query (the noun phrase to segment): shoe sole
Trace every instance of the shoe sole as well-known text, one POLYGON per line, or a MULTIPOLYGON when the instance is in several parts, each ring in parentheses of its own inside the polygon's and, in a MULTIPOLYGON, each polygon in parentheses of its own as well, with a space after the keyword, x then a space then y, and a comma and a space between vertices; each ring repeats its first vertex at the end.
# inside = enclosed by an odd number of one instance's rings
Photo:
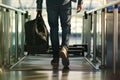
POLYGON ((51 61, 51 65, 58 65, 59 63, 59 61, 57 62, 56 63, 51 61))
POLYGON ((56 65, 60 63, 52 63, 51 61, 51 65, 56 65))

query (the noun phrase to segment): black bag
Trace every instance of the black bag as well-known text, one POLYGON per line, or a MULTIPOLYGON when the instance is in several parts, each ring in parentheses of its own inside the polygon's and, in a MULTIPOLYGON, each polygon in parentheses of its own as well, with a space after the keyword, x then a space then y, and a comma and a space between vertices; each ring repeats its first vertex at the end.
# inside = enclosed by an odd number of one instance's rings
POLYGON ((29 52, 27 53, 35 53, 33 54, 39 53, 43 53, 48 52, 49 45, 48 36, 48 31, 43 19, 41 14, 38 13, 36 17, 36 19, 32 20, 29 21, 25 23, 25 39, 26 45, 25 46, 25 50, 29 52))

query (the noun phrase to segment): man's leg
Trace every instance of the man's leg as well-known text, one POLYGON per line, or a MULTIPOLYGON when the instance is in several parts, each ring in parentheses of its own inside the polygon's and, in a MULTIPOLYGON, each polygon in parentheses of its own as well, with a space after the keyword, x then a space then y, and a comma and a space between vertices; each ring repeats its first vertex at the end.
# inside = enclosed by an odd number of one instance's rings
POLYGON ((60 51, 62 59, 62 64, 65 66, 63 67, 68 67, 69 66, 69 62, 68 53, 67 54, 69 43, 69 39, 71 31, 71 22, 70 24, 71 20, 71 3, 70 3, 66 5, 61 7, 60 10, 60 16, 62 31, 62 37, 61 50, 60 51))
POLYGON ((48 20, 50 28, 50 36, 51 42, 53 53, 53 58, 52 63, 55 64, 53 63, 58 63, 59 61, 59 39, 58 28, 59 30, 58 25, 59 25, 58 22, 58 9, 56 8, 47 8, 48 18, 48 20))

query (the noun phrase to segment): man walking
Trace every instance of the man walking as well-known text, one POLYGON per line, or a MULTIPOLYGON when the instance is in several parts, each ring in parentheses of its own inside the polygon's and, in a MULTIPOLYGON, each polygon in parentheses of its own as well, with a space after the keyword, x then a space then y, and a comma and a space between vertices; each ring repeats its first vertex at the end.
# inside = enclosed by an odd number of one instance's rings
MULTIPOLYGON (((51 62, 52 65, 57 64, 59 64, 59 59, 61 55, 62 61, 62 65, 63 63, 64 68, 69 68, 69 61, 68 54, 67 50, 68 52, 69 42, 69 37, 71 33, 71 22, 70 24, 71 20, 71 0, 46 0, 47 10, 48 21, 50 28, 50 36, 51 42, 53 53, 53 60, 51 62), (60 45, 59 41, 59 32, 58 34, 59 26, 59 21, 57 20, 61 19, 60 20, 62 31, 62 42, 60 45), (59 47, 60 46, 60 49, 59 47)), ((42 4, 43 0, 38 0, 36 1, 37 3, 37 10, 40 14, 42 11, 42 4)), ((82 0, 78 0, 77 11, 77 12, 81 12, 80 11, 82 8, 82 0)))

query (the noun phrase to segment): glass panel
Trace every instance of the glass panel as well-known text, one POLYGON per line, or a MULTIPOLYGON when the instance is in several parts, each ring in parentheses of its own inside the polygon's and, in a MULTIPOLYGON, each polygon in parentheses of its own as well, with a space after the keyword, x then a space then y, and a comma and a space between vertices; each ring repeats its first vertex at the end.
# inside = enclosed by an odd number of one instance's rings
POLYGON ((82 14, 81 16, 78 12, 78 14, 76 13, 76 9, 73 8, 72 11, 71 24, 71 34, 72 32, 70 39, 70 45, 79 44, 79 45, 82 44, 81 34, 82 32, 82 21, 83 23, 82 18, 82 14))
MULTIPOLYGON (((6 22, 7 24, 6 18, 7 16, 4 16, 4 21, 5 19, 4 23, 5 21, 4 28, 4 33, 3 34, 4 38, 3 42, 4 40, 4 55, 3 53, 4 57, 4 62, 7 62, 6 61, 7 57, 6 56, 7 52, 6 48, 7 50, 7 43, 6 45, 7 41, 7 30, 6 32, 7 28, 6 25, 7 27, 6 22)), ((6 13, 4 14, 6 15, 6 13)), ((3 63, 5 64, 7 63, 5 63, 3 63)))
POLYGON ((3 18, 2 16, 3 20, 3 57, 2 55, 3 59, 5 65, 9 65, 10 63, 10 54, 9 56, 10 43, 9 44, 10 40, 10 16, 9 12, 5 10, 3 14, 3 18))
POLYGON ((22 54, 22 47, 23 49, 22 43, 23 39, 22 41, 22 18, 21 13, 16 14, 14 11, 10 11, 10 60, 11 62, 9 63, 14 64, 18 59, 19 58, 20 58, 22 54))
POLYGON ((23 55, 22 54, 21 52, 23 47, 22 44, 22 40, 23 42, 22 37, 22 18, 21 13, 18 13, 18 55, 19 57, 23 55))
POLYGON ((11 64, 15 61, 16 57, 15 56, 16 51, 15 46, 16 45, 15 40, 15 31, 16 33, 15 26, 15 12, 14 11, 10 11, 10 24, 11 22, 10 27, 10 56, 11 64))
POLYGON ((23 19, 21 19, 25 17, 22 17, 21 13, 16 14, 15 11, 5 9, 1 9, 0 16, 0 69, 2 65, 6 65, 4 66, 9 65, 7 66, 11 65, 15 64, 14 63, 18 61, 18 56, 21 56, 22 54, 21 50, 23 50, 23 45, 22 40, 23 42, 22 38, 23 40, 22 35, 23 37, 22 31, 23 33, 22 29, 23 25, 22 23, 24 23, 23 19))
POLYGON ((96 53, 96 57, 97 56, 101 57, 101 11, 98 11, 97 14, 97 40, 96 47, 97 45, 96 51, 97 49, 96 53))

